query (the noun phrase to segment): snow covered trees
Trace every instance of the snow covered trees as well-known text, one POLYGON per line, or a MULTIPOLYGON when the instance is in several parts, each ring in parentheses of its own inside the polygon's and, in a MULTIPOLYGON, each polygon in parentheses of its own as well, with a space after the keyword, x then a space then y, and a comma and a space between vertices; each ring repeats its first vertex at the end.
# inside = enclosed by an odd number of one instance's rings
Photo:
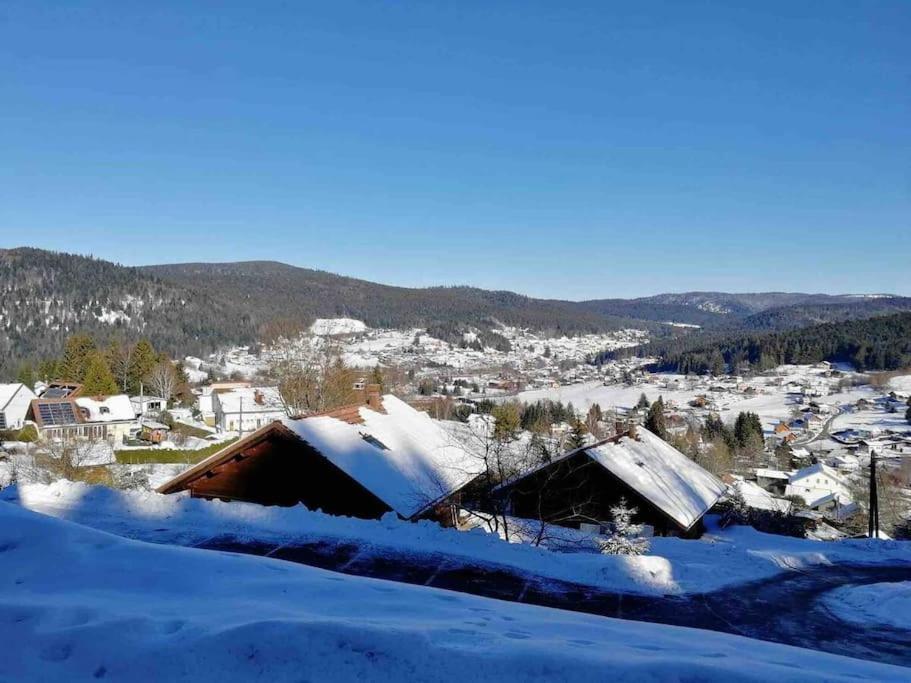
POLYGON ((642 536, 645 526, 633 522, 633 518, 637 512, 637 508, 629 508, 625 499, 621 498, 617 505, 611 507, 612 525, 612 535, 597 538, 598 546, 602 554, 621 555, 643 555, 649 550, 649 540, 642 536))

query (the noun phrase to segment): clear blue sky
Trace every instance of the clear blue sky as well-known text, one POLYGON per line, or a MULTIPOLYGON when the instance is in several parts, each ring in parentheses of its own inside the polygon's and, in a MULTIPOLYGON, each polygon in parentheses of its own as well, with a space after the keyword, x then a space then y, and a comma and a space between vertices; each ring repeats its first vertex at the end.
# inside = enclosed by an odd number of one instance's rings
POLYGON ((95 255, 129 264, 199 260, 272 259, 402 285, 467 283, 549 297, 592 298, 687 290, 911 291, 911 2, 495 2, 166 2, 48 3, 15 0, 0 4, 0 246, 31 245, 95 255))

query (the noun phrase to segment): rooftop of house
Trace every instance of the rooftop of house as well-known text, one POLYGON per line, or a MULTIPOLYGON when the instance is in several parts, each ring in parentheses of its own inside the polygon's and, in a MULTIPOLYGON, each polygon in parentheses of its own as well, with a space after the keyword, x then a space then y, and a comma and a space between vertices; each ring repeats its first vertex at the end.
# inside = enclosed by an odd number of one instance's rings
POLYGON ((128 396, 123 394, 104 397, 87 397, 81 396, 74 399, 77 405, 81 408, 86 422, 106 422, 131 421, 135 419, 135 415, 132 404, 128 396))
POLYGON ((384 395, 371 400, 372 405, 356 404, 308 417, 275 421, 208 458, 159 488, 164 494, 180 490, 189 482, 230 459, 271 430, 279 430, 306 443, 404 518, 411 518, 472 480, 481 471, 481 460, 473 455, 426 413, 416 410, 395 396, 384 395))
POLYGON ((32 398, 34 398, 34 392, 25 385, 21 383, 10 383, 8 384, 0 384, 0 410, 3 410, 21 390, 32 398))
POLYGON ((244 387, 227 390, 223 392, 216 392, 215 394, 223 412, 228 413, 240 413, 241 409, 245 413, 268 412, 286 412, 286 407, 279 390, 275 387, 244 387))

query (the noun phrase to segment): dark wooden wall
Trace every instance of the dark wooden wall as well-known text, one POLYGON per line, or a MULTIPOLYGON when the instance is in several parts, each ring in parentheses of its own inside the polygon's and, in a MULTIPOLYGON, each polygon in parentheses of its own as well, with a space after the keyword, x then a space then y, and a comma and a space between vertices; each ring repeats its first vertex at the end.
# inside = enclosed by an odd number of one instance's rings
POLYGON ((391 508, 308 445, 296 439, 273 433, 263 441, 248 448, 239 456, 213 469, 191 482, 188 487, 193 496, 253 502, 266 505, 289 506, 302 503, 312 510, 320 509, 327 513, 365 518, 379 518, 391 508))
POLYGON ((625 499, 628 507, 637 507, 635 522, 653 525, 656 535, 681 535, 683 531, 676 523, 642 496, 589 457, 583 452, 547 466, 518 482, 506 492, 510 498, 512 515, 529 519, 537 519, 577 529, 580 523, 611 522, 610 508, 618 504, 621 498, 625 499))

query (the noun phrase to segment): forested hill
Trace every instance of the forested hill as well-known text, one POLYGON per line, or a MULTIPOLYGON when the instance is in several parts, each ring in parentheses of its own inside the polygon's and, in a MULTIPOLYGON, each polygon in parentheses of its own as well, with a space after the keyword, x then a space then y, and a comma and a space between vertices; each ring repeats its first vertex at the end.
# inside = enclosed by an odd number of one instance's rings
POLYGON ((466 325, 489 331, 499 323, 525 326, 556 334, 603 331, 632 326, 657 327, 650 323, 618 318, 580 309, 574 302, 535 299, 509 292, 488 291, 469 287, 440 287, 417 289, 388 286, 273 262, 251 262, 227 264, 189 264, 133 268, 87 257, 28 248, 0 249, 0 380, 12 377, 21 361, 42 359, 59 355, 66 337, 77 331, 89 332, 101 342, 115 338, 131 340, 147 336, 158 349, 175 356, 208 353, 223 345, 250 343, 271 334, 294 334, 317 317, 355 317, 374 327, 434 327, 440 335, 466 325))
POLYGON ((708 329, 780 330, 839 320, 867 317, 911 309, 911 299, 886 295, 876 297, 778 292, 751 293, 688 292, 676 294, 664 294, 634 299, 602 299, 579 302, 583 308, 606 315, 622 316, 646 320, 692 324, 708 329))
POLYGON ((222 264, 193 263, 132 268, 84 256, 23 248, 0 250, 0 379, 9 378, 22 360, 38 360, 59 355, 66 337, 77 331, 89 332, 101 342, 116 337, 128 342, 147 336, 156 348, 175 356, 207 353, 225 345, 249 343, 299 332, 317 317, 353 317, 373 327, 427 327, 443 339, 460 339, 466 327, 478 332, 486 345, 496 346, 504 341, 495 334, 499 325, 523 326, 554 335, 607 331, 631 326, 650 330, 652 339, 661 342, 666 336, 694 336, 662 322, 688 322, 719 331, 754 325, 761 327, 789 326, 819 320, 818 316, 857 317, 911 304, 911 299, 886 298, 869 300, 843 296, 790 293, 731 294, 706 292, 661 295, 631 300, 610 299, 582 302, 532 298, 506 291, 490 291, 466 286, 417 288, 396 287, 274 262, 257 261, 222 264))
POLYGON ((496 323, 528 327, 556 334, 603 331, 638 324, 627 317, 607 315, 585 309, 575 302, 537 299, 506 291, 492 291, 463 286, 418 288, 397 287, 274 262, 255 261, 223 264, 193 263, 145 267, 145 272, 176 283, 199 287, 241 304, 260 320, 292 319, 305 322, 316 317, 350 317, 361 320, 371 327, 423 327, 431 325, 464 324, 488 327, 496 323))
POLYGON ((735 371, 746 362, 760 371, 782 364, 814 363, 824 360, 850 362, 860 370, 888 370, 911 367, 911 313, 906 313, 822 324, 789 331, 715 336, 699 335, 684 339, 666 340, 639 349, 602 354, 601 360, 638 352, 659 356, 654 370, 665 371, 721 374, 726 371, 735 371))
POLYGON ((143 271, 92 258, 25 248, 0 251, 0 378, 9 377, 21 360, 46 358, 59 355, 66 337, 76 331, 88 331, 99 340, 149 338, 157 348, 172 354, 200 353, 224 344, 252 341, 254 329, 248 315, 203 291, 163 281, 143 271))

